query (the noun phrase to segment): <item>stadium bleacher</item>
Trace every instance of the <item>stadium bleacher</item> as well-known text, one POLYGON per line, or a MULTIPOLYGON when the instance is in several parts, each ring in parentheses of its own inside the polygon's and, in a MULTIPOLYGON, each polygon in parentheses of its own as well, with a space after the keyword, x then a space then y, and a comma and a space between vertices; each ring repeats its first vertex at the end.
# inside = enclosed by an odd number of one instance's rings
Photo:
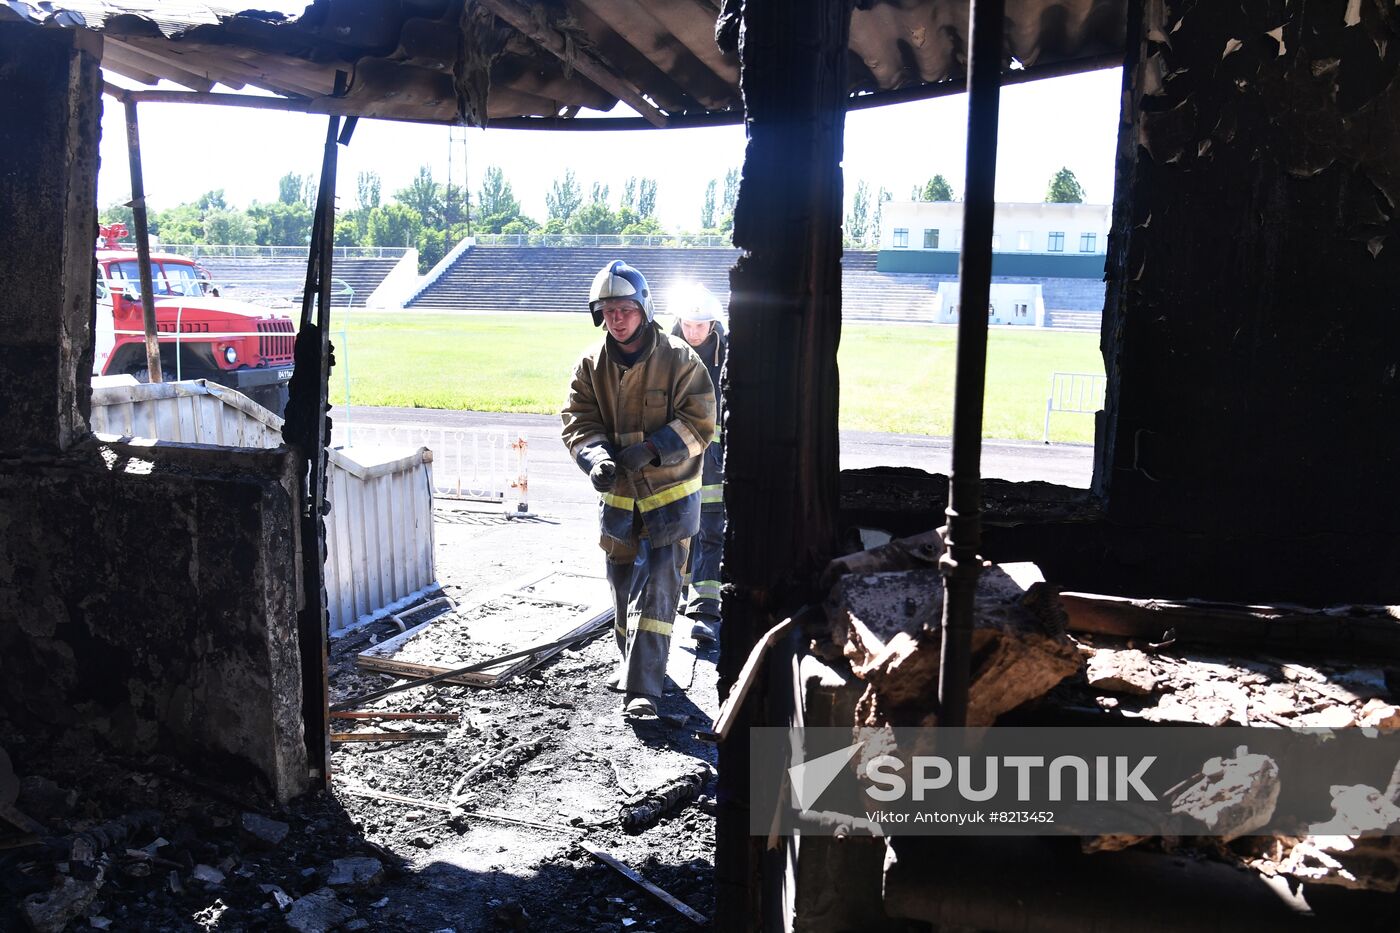
MULTIPOLYGON (((658 313, 665 314, 669 289, 684 281, 699 281, 727 304, 729 296, 728 271, 740 254, 737 249, 636 247, 627 248, 475 246, 465 250, 449 270, 410 302, 409 309, 476 311, 526 311, 559 312, 578 311, 596 272, 611 260, 622 258, 645 273, 655 292, 658 313)), ((940 282, 957 280, 955 275, 877 273, 875 251, 849 250, 843 258, 843 319, 849 322, 925 323, 933 320, 934 301, 940 282)), ((1104 283, 1092 279, 995 277, 994 282, 1031 282, 1041 285, 1050 326, 1097 331, 1103 306, 1104 283)))
MULTIPOLYGON (((270 299, 279 298, 298 303, 305 283, 306 263, 304 259, 275 259, 255 257, 219 257, 201 256, 198 261, 209 271, 215 283, 220 286, 224 297, 257 303, 270 299)), ((399 259, 337 258, 332 260, 332 277, 336 284, 331 307, 364 307, 366 301, 397 263, 399 259), (353 296, 345 287, 353 290, 353 296)))

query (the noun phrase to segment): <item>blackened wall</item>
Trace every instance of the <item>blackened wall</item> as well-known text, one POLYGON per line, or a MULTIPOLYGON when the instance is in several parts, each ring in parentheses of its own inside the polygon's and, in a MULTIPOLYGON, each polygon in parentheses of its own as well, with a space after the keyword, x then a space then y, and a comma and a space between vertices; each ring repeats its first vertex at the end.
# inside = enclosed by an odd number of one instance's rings
POLYGON ((1130 35, 1103 347, 1111 382, 1095 478, 1112 524, 1157 532, 1136 537, 1135 571, 1142 585, 1160 592, 1317 602, 1400 600, 1397 539, 1400 467, 1400 126, 1400 19, 1393 4, 1190 3, 1147 3, 1130 35))
POLYGON ((124 751, 139 752, 162 746, 180 753, 196 772, 259 784, 282 800, 308 787, 307 757, 302 737, 300 657, 296 639, 298 557, 294 463, 286 450, 244 451, 180 445, 99 441, 87 431, 87 376, 91 368, 100 72, 95 37, 79 31, 0 22, 0 216, 7 226, 0 252, 0 709, 16 725, 90 728, 124 751))

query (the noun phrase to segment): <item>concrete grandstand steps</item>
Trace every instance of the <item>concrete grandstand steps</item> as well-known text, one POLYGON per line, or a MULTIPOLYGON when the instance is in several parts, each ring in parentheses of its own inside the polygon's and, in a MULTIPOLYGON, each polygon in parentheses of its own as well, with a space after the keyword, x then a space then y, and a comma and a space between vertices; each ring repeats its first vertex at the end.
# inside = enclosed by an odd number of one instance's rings
MULTIPOLYGON (((410 308, 439 310, 568 312, 580 310, 595 273, 608 262, 619 257, 642 269, 654 289, 659 313, 667 313, 666 301, 673 286, 685 281, 700 281, 727 304, 729 297, 728 274, 740 251, 731 248, 676 248, 510 247, 484 246, 468 248, 446 273, 409 304, 410 308)), ((941 283, 957 281, 954 274, 892 274, 876 272, 876 252, 853 250, 843 256, 843 319, 848 322, 933 323, 937 291, 941 283)), ((1035 279, 1042 285, 1048 307, 1072 312, 1101 310, 1104 286, 1100 280, 1035 279)), ((1062 319, 1080 327, 1098 326, 1073 318, 1062 319)))
POLYGON ((586 296, 594 275, 608 262, 620 258, 642 269, 652 287, 659 311, 663 312, 670 289, 685 281, 699 281, 726 303, 729 297, 728 272, 740 251, 727 248, 676 249, 655 247, 646 248, 488 247, 467 249, 450 270, 410 303, 411 308, 491 311, 498 310, 574 311, 579 307, 580 296, 586 296))
MULTIPOLYGON (((281 297, 298 302, 305 283, 306 265, 304 260, 253 258, 218 258, 202 257, 198 260, 210 273, 217 285, 229 287, 223 297, 245 300, 267 297, 281 297)), ((333 306, 347 307, 347 297, 340 285, 341 281, 353 289, 353 307, 361 307, 400 260, 396 258, 376 259, 356 259, 338 258, 332 262, 332 278, 338 281, 336 287, 341 293, 335 296, 333 306)))
POLYGON ((1102 322, 1102 314, 1091 312, 1078 312, 1055 310, 1047 310, 1047 326, 1058 329, 1077 330, 1098 332, 1101 328, 1102 322))

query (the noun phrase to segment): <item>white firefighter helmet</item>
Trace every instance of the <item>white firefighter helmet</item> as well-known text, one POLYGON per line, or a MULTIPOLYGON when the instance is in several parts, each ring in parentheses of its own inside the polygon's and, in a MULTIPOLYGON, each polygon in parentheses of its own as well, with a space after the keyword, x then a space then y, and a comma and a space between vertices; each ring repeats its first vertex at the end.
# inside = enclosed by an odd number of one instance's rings
POLYGON ((652 322, 654 313, 651 291, 645 278, 640 271, 620 260, 615 260, 604 267, 595 275, 590 291, 588 304, 595 326, 601 326, 603 319, 599 305, 603 300, 611 298, 628 298, 636 301, 643 311, 647 323, 652 322))
POLYGON ((722 324, 724 316, 721 304, 717 297, 704 286, 697 283, 686 283, 677 288, 671 297, 669 308, 680 321, 695 322, 718 322, 722 324))

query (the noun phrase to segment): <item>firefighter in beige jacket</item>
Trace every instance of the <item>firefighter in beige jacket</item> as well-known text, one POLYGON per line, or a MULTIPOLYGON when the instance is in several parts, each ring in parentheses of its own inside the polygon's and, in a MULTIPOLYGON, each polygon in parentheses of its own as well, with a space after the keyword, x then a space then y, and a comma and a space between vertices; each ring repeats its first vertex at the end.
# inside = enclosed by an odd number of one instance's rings
POLYGON ((607 334, 599 346, 584 355, 576 367, 563 414, 563 442, 600 495, 600 532, 616 613, 615 635, 622 655, 617 684, 625 693, 625 711, 630 718, 654 718, 662 689, 690 538, 698 532, 701 515, 702 456, 715 430, 715 397, 709 374, 697 355, 681 340, 667 335, 654 323, 651 293, 641 272, 618 260, 597 273, 588 299, 595 325, 606 325, 607 334))

